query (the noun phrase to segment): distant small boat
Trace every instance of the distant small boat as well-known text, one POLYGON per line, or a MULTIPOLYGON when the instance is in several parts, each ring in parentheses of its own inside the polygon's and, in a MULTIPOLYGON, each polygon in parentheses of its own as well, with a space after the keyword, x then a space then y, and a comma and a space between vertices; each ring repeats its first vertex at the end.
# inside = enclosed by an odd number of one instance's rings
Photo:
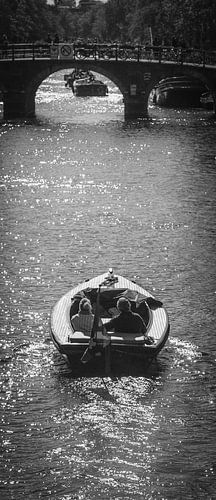
POLYGON ((94 75, 90 71, 74 70, 72 73, 64 75, 64 80, 66 81, 65 86, 69 86, 72 90, 74 94, 79 97, 94 96, 106 96, 108 93, 108 88, 106 84, 101 81, 96 79, 94 75))
POLYGON ((159 83, 155 88, 153 102, 158 105, 163 107, 179 107, 183 108, 192 107, 200 107, 200 98, 202 94, 206 89, 202 82, 198 81, 194 79, 183 76, 172 77, 163 79, 159 83))
POLYGON ((143 370, 147 366, 148 362, 155 358, 164 346, 168 338, 170 326, 167 312, 162 303, 156 299, 143 288, 137 284, 119 275, 114 275, 111 271, 77 285, 60 298, 54 307, 51 314, 51 334, 53 342, 59 352, 67 358, 72 368, 78 370, 78 374, 82 374, 85 364, 82 358, 89 354, 93 354, 90 361, 87 365, 95 369, 99 367, 107 372, 111 369, 127 369, 129 365, 128 358, 132 358, 133 367, 137 368, 139 361, 143 370), (106 332, 104 326, 117 312, 116 305, 119 297, 127 297, 131 304, 131 310, 138 313, 143 319, 147 327, 147 334, 137 333, 106 332), (72 316, 77 314, 80 300, 86 296, 91 302, 94 313, 94 322, 91 335, 86 335, 80 331, 74 331, 71 320, 72 316), (91 352, 91 344, 93 340, 94 347, 91 352), (150 339, 147 345, 146 336, 150 339))
POLYGON ((214 108, 214 100, 212 95, 211 92, 205 92, 207 93, 203 93, 200 98, 200 103, 202 107, 209 110, 213 110, 214 108))
POLYGON ((108 93, 108 89, 106 85, 102 82, 98 80, 90 81, 87 79, 81 79, 79 80, 75 80, 74 83, 74 91, 73 89, 74 95, 75 95, 79 97, 92 96, 106 96, 108 93))

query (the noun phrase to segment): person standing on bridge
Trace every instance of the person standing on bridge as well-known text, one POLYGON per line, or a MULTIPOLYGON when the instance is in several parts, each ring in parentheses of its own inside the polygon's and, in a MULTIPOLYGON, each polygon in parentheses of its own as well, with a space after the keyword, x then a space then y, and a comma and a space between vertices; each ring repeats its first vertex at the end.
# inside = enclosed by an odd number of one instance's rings
POLYGON ((50 34, 48 34, 47 38, 47 42, 48 44, 52 44, 52 39, 50 34))
POLYGON ((59 44, 59 36, 56 32, 54 39, 54 44, 59 44))

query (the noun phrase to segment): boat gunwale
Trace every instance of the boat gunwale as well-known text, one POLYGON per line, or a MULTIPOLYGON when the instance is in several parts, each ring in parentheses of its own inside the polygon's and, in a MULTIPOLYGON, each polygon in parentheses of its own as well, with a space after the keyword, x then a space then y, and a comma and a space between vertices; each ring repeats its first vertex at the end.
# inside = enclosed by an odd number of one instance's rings
MULTIPOLYGON (((89 345, 89 340, 78 342, 67 342, 61 341, 61 339, 56 331, 53 318, 55 309, 57 306, 66 300, 67 312, 67 327, 70 326, 70 331, 73 332, 72 326, 70 320, 70 312, 71 296, 73 296, 80 291, 87 289, 94 283, 93 288, 97 288, 102 281, 107 277, 107 273, 106 273, 81 283, 71 289, 59 299, 52 309, 51 318, 51 334, 54 344, 61 353, 70 357, 84 349, 89 345)), ((122 341, 122 337, 117 337, 115 334, 111 335, 111 349, 127 349, 132 347, 136 349, 150 357, 156 357, 165 344, 169 334, 170 327, 168 314, 165 307, 163 306, 156 308, 164 310, 165 316, 163 330, 160 336, 154 344, 148 345, 141 341, 137 341, 136 343, 122 341)), ((132 285, 132 288, 126 285, 124 288, 129 289, 133 289, 146 296, 154 298, 148 291, 136 283, 120 276, 116 275, 117 277, 122 279, 128 284, 132 285)), ((151 329, 154 325, 154 313, 149 306, 150 318, 146 334, 151 336, 151 329)), ((122 288, 122 283, 119 287, 119 289, 122 288)), ((115 289, 118 289, 117 285, 115 289)), ((98 342, 99 345, 102 342, 98 342)))

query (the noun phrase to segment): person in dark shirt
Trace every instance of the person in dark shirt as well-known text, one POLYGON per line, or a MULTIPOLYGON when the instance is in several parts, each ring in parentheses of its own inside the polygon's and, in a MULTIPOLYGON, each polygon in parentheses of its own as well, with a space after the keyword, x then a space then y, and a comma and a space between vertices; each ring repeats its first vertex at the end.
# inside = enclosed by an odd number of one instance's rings
POLYGON ((143 320, 140 315, 131 311, 131 305, 128 299, 121 297, 117 303, 117 307, 119 311, 119 315, 114 317, 104 325, 106 330, 106 331, 114 329, 115 332, 128 333, 139 333, 145 335, 146 331, 146 326, 143 320))
POLYGON ((56 32, 54 39, 54 44, 59 44, 60 40, 59 41, 59 36, 56 32))

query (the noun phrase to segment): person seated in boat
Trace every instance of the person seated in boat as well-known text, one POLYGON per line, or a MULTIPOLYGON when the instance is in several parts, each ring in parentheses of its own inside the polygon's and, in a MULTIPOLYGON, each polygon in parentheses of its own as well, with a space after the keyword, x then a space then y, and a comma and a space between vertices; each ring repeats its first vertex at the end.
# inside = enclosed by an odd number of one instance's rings
POLYGON ((106 331, 114 329, 115 332, 128 333, 136 333, 145 334, 147 329, 145 324, 143 320, 140 315, 131 311, 131 305, 128 299, 124 297, 120 297, 117 303, 117 308, 120 313, 113 317, 110 321, 106 322, 104 326, 106 331))
POLYGON ((94 318, 94 314, 93 316, 91 302, 86 298, 84 298, 80 300, 78 313, 72 316, 71 321, 72 327, 73 327, 75 331, 80 331, 85 334, 85 335, 90 336, 93 324, 94 318))

